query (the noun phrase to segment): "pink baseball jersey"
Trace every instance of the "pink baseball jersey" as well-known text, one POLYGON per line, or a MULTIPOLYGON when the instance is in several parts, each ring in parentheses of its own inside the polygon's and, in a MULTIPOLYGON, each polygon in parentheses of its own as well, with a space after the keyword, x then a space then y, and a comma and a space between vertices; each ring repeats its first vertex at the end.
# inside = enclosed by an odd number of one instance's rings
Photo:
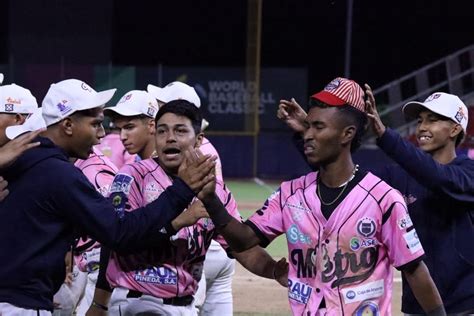
MULTIPOLYGON (((164 233, 164 240, 154 248, 130 255, 121 256, 112 252, 107 271, 107 278, 112 287, 121 287, 126 288, 162 298, 191 295, 196 292, 198 283, 201 277, 205 255, 213 238, 225 248, 229 248, 222 236, 218 235, 211 220, 203 217, 194 225, 180 229, 176 234, 170 237, 164 233)), ((167 175, 154 159, 147 159, 130 165, 125 165, 118 173, 112 185, 110 198, 115 202, 117 212, 132 211, 153 201, 172 183, 172 179, 167 175)), ((216 192, 230 214, 240 221, 241 217, 237 209, 236 203, 230 192, 222 182, 217 182, 216 192)))
POLYGON ((279 235, 286 234, 289 253, 288 295, 293 315, 315 315, 324 297, 328 315, 366 315, 389 315, 391 311, 392 283, 392 271, 391 266, 400 267, 422 256, 424 252, 409 217, 404 200, 401 194, 371 173, 367 173, 339 204, 327 221, 321 211, 321 204, 316 193, 318 173, 313 172, 294 180, 282 183, 279 189, 271 195, 262 208, 250 217, 248 223, 262 239, 262 244, 270 242, 279 235))
POLYGON ((204 137, 201 145, 199 148, 200 150, 204 155, 209 154, 217 157, 215 171, 216 169, 216 179, 221 181, 222 183, 223 181, 222 164, 220 158, 220 157, 217 151, 210 141, 206 138, 204 137))
MULTIPOLYGON (((94 152, 85 160, 78 160, 75 162, 75 166, 80 169, 100 194, 107 196, 114 177, 118 170, 114 164, 98 150, 94 148, 94 152)), ((97 242, 89 238, 81 238, 76 246, 76 252, 80 254, 75 255, 75 261, 79 269, 84 272, 90 272, 98 268, 100 259, 100 244, 97 242)))
POLYGON ((102 139, 100 144, 94 147, 99 149, 102 153, 112 161, 116 167, 120 169, 123 165, 132 163, 136 161, 136 155, 130 155, 126 150, 121 140, 119 134, 112 133, 107 135, 102 139))

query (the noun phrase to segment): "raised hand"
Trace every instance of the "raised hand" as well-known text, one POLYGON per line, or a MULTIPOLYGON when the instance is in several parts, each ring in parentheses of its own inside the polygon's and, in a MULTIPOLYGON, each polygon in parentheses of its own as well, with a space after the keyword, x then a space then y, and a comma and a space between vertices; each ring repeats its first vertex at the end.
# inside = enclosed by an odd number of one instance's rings
POLYGON ((215 166, 215 161, 218 157, 207 155, 203 155, 198 149, 190 148, 184 151, 184 159, 178 170, 178 176, 196 193, 200 192, 204 186, 210 182, 215 182, 215 176, 213 170, 215 166))
POLYGON ((195 224, 199 219, 204 218, 209 218, 209 215, 201 201, 196 200, 188 207, 186 211, 182 212, 179 216, 172 221, 173 228, 177 231, 183 227, 191 226, 195 224))
POLYGON ((274 277, 277 282, 284 287, 288 287, 288 275, 289 265, 285 258, 283 257, 275 264, 273 274, 274 277))
POLYGON ((307 114, 300 105, 296 102, 293 97, 290 101, 284 100, 280 100, 280 102, 277 113, 277 117, 281 120, 285 122, 290 128, 296 132, 301 133, 305 131, 304 125, 304 121, 306 118, 307 114))
POLYGON ((365 107, 367 115, 369 119, 370 124, 374 133, 377 137, 381 137, 384 133, 386 129, 385 125, 382 122, 376 107, 376 102, 371 87, 367 84, 365 84, 365 92, 367 99, 365 102, 365 107))
POLYGON ((32 142, 40 133, 45 130, 41 129, 33 132, 26 133, 10 141, 0 148, 0 169, 6 168, 11 164, 23 153, 27 150, 36 147, 40 145, 40 142, 32 142))

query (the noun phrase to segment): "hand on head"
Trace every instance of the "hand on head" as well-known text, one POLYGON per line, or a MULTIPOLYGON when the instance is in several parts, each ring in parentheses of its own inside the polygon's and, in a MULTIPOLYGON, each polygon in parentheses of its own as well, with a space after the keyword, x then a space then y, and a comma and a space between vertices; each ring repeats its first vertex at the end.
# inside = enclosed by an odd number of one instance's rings
POLYGON ((4 146, 0 147, 0 169, 8 167, 11 164, 22 154, 27 150, 36 147, 41 143, 37 142, 32 143, 33 139, 35 139, 45 129, 41 129, 36 131, 26 133, 5 144, 4 146))
POLYGON ((366 93, 365 109, 371 126, 374 133, 377 137, 381 137, 386 129, 380 118, 378 111, 377 111, 375 98, 373 92, 371 88, 368 84, 365 84, 365 95, 366 93))
POLYGON ((303 133, 304 131, 304 121, 306 118, 307 114, 300 105, 296 102, 294 98, 292 98, 291 101, 284 100, 280 100, 280 103, 277 112, 277 117, 281 120, 285 122, 290 128, 296 132, 303 133))

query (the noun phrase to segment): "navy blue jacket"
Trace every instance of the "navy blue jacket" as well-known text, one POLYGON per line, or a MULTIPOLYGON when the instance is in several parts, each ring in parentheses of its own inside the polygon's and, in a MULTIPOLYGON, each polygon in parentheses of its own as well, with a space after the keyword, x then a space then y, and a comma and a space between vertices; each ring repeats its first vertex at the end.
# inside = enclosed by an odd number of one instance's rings
MULTIPOLYGON (((425 262, 442 298, 447 312, 454 313, 474 309, 474 162, 466 156, 459 156, 450 163, 445 165, 439 164, 432 157, 401 137, 392 130, 388 129, 378 141, 378 146, 399 165, 388 165, 382 170, 373 172, 403 194, 407 202, 409 213, 426 254, 425 262)), ((423 313, 422 309, 417 302, 407 282, 403 282, 402 311, 406 313, 423 313)))
POLYGON ((67 154, 46 138, 39 138, 41 145, 26 152, 10 167, 1 173, 8 181, 10 194, 0 204, 0 302, 6 302, 24 308, 53 310, 53 296, 63 283, 65 276, 65 255, 76 236, 88 235, 112 249, 125 251, 134 249, 137 245, 146 247, 161 239, 163 234, 159 231, 181 212, 191 201, 194 196, 193 192, 181 179, 175 179, 172 185, 163 192, 158 199, 144 207, 133 212, 127 212, 122 216, 115 212, 112 202, 101 196, 94 188, 80 170, 68 161, 67 154))

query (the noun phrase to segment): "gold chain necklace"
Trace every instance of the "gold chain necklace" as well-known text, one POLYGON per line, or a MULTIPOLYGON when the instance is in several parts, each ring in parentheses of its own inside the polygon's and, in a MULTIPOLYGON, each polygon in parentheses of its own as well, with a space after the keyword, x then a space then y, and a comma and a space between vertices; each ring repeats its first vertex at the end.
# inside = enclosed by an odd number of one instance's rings
POLYGON ((343 187, 343 189, 341 191, 333 201, 329 202, 324 202, 320 191, 321 180, 320 179, 319 175, 318 173, 317 194, 319 199, 322 205, 329 206, 333 204, 341 197, 348 185, 350 181, 354 178, 359 166, 357 163, 354 167, 351 177, 343 184, 340 186, 338 187, 343 187))

